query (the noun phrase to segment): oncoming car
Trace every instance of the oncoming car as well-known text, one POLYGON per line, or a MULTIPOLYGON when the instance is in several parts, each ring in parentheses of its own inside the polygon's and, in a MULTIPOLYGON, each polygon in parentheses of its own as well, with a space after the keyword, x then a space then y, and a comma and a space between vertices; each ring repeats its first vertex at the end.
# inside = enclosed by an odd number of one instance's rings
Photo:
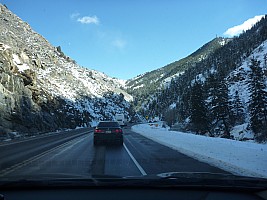
POLYGON ((114 143, 114 142, 121 145, 123 144, 123 132, 118 122, 114 121, 100 121, 94 130, 94 145, 97 145, 103 142, 110 142, 114 143))

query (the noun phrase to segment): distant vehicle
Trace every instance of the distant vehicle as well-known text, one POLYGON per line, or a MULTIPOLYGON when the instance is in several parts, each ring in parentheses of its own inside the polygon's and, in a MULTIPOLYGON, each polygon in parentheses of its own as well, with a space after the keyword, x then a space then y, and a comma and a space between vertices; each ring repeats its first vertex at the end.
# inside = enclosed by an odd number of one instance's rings
POLYGON ((115 119, 119 124, 121 126, 125 126, 126 124, 126 119, 124 114, 117 114, 115 115, 115 119))
POLYGON ((122 129, 117 121, 101 121, 96 127, 94 130, 94 145, 97 145, 101 143, 102 142, 114 142, 121 145, 123 144, 123 133, 122 129))

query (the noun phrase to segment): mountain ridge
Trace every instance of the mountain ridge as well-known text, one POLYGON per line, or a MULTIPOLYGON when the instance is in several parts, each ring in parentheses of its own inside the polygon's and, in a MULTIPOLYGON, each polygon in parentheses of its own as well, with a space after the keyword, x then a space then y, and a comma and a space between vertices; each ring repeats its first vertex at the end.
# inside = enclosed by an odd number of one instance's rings
POLYGON ((137 78, 146 76, 148 74, 154 73, 158 71, 162 71, 167 70, 174 74, 170 74, 172 75, 176 74, 174 73, 182 72, 185 70, 178 67, 184 63, 189 62, 189 61, 191 58, 194 62, 199 61, 206 58, 208 55, 218 48, 222 46, 231 40, 233 39, 229 38, 217 37, 213 39, 205 44, 189 55, 183 58, 173 62, 164 66, 137 76, 132 78, 128 79, 126 84, 128 84, 129 85, 132 80, 136 80, 137 78), (176 72, 172 72, 172 68, 178 68, 176 72), (203 54, 204 52, 204 56, 203 54))
POLYGON ((122 89, 123 85, 121 80, 109 77, 103 73, 78 66, 75 61, 63 53, 60 47, 53 47, 44 37, 32 30, 29 24, 23 21, 4 6, 0 4, 0 88, 2 89, 0 93, 0 132, 10 132, 14 131, 29 132, 47 131, 56 130, 62 128, 73 128, 81 126, 88 126, 95 121, 103 119, 112 119, 116 112, 120 112, 129 115, 132 111, 128 102, 133 98, 122 89))
POLYGON ((170 83, 165 87, 155 92, 148 91, 146 95, 139 94, 139 99, 134 102, 139 112, 151 119, 155 117, 165 120, 172 127, 175 123, 178 130, 185 132, 190 131, 194 133, 210 136, 233 138, 244 140, 254 139, 259 142, 263 142, 267 140, 266 126, 267 122, 267 118, 266 114, 267 106, 266 92, 267 86, 267 67, 266 69, 267 53, 266 43, 267 37, 267 17, 265 16, 250 29, 229 41, 228 43, 217 49, 205 59, 192 65, 182 74, 178 77, 172 79, 170 83), (262 87, 251 89, 256 85, 260 85, 262 87), (257 95, 257 100, 254 99, 257 95), (251 106, 252 102, 254 106, 251 106))
MULTIPOLYGON (((169 85, 171 81, 177 78, 181 75, 188 69, 194 66, 198 63, 206 59, 209 55, 213 53, 218 49, 233 39, 227 38, 218 37, 213 39, 186 57, 179 60, 166 65, 160 68, 154 70, 150 72, 145 73, 132 79, 126 81, 126 91, 130 94, 137 97, 137 99, 140 98, 144 99, 149 97, 149 95, 153 95, 154 93, 159 91, 159 88, 163 89, 169 85)), ((137 111, 143 102, 135 102, 135 106, 137 106, 137 111)))

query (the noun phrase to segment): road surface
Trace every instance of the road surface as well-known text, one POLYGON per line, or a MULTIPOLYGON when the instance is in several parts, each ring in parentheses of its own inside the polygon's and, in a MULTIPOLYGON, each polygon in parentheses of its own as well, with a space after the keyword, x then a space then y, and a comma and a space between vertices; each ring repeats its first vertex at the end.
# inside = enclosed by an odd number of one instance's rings
POLYGON ((32 138, 0 143, 0 180, 6 178, 39 178, 44 177, 48 178, 75 177, 73 178, 109 175, 112 176, 138 176, 163 173, 166 172, 200 172, 223 173, 229 173, 220 169, 196 160, 168 147, 164 146, 136 133, 131 131, 130 127, 124 128, 124 142, 123 146, 107 145, 93 146, 93 130, 88 128, 62 132, 32 138))

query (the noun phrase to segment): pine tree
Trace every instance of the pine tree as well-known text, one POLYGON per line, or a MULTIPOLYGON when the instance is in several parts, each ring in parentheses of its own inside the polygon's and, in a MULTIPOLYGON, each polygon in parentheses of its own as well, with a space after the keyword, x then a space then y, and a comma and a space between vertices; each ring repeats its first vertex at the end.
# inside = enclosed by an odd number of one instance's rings
POLYGON ((265 90, 266 87, 262 70, 260 66, 260 61, 256 60, 255 58, 251 59, 251 63, 249 66, 251 70, 249 74, 249 82, 248 80, 249 85, 250 99, 249 104, 250 122, 250 126, 255 135, 255 139, 261 142, 262 141, 266 141, 267 137, 267 93, 265 90))
POLYGON ((223 125, 224 137, 229 138, 230 138, 230 120, 229 105, 228 88, 224 80, 222 81, 220 81, 214 82, 213 88, 212 86, 211 90, 211 100, 210 104, 211 110, 211 118, 212 118, 214 122, 214 126, 220 125, 221 124, 223 125))
POLYGON ((235 91, 234 99, 232 100, 231 105, 231 112, 233 120, 233 124, 240 124, 244 123, 245 118, 244 107, 240 99, 238 91, 235 91))
POLYGON ((207 110, 203 95, 203 89, 201 84, 196 81, 196 82, 192 88, 191 93, 190 101, 190 105, 191 109, 190 110, 191 116, 190 118, 193 125, 193 127, 194 131, 199 132, 202 134, 208 131, 209 131, 209 123, 207 115, 207 110))

